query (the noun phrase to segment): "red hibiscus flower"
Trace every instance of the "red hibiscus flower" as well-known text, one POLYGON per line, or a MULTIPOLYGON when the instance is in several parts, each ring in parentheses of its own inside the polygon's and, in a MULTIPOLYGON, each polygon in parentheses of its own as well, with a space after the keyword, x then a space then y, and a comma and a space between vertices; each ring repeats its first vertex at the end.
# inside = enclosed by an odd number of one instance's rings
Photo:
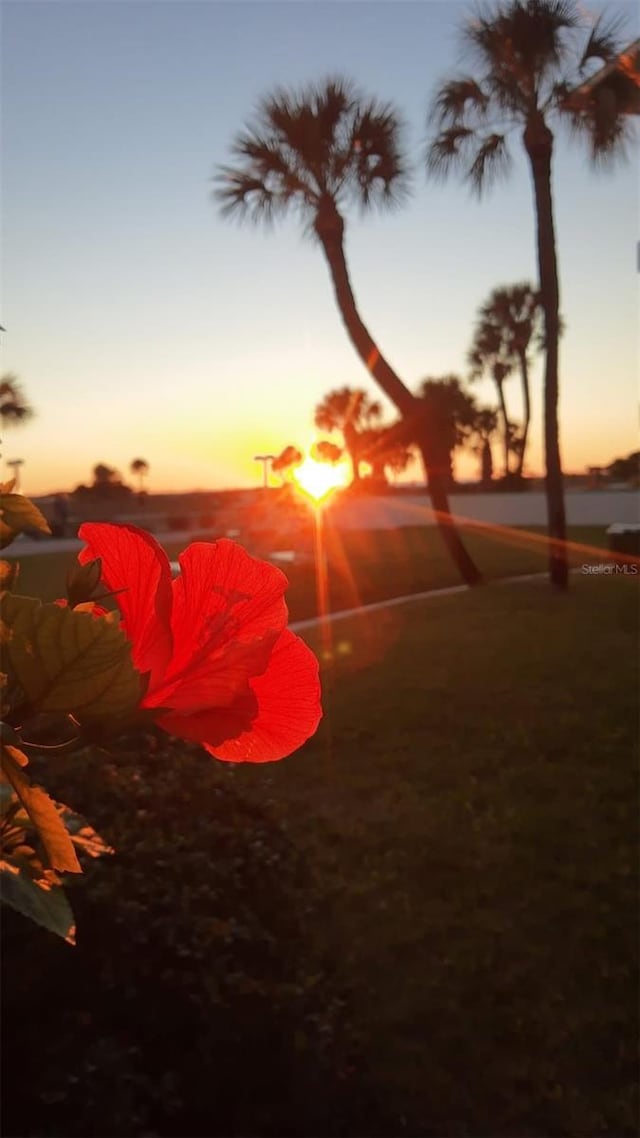
POLYGON ((159 710, 155 721, 170 734, 202 743, 211 754, 222 760, 260 762, 277 760, 293 752, 316 731, 321 715, 317 659, 303 641, 286 628, 288 614, 283 595, 288 581, 278 568, 250 556, 243 548, 226 538, 213 543, 194 542, 180 556, 180 575, 173 581, 167 556, 151 535, 133 526, 84 522, 78 534, 88 545, 78 554, 81 565, 100 557, 103 583, 110 592, 116 592, 124 630, 131 642, 134 666, 150 680, 141 707, 159 710))

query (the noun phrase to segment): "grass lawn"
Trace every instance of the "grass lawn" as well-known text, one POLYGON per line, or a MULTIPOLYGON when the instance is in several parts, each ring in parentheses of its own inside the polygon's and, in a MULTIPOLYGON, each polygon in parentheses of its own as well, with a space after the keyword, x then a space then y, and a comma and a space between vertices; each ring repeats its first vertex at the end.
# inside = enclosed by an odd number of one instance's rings
MULTIPOLYGON (((392 530, 339 532, 327 528, 327 560, 329 567, 330 607, 334 611, 377 600, 460 583, 460 579, 435 527, 422 527, 392 530)), ((546 548, 540 538, 544 531, 538 529, 498 530, 484 533, 472 528, 464 535, 468 548, 487 579, 545 570, 547 566, 546 548)), ((75 562, 75 554, 42 553, 22 558, 19 578, 15 591, 49 600, 65 595, 65 578, 68 567, 75 562)), ((284 566, 289 582, 287 597, 292 620, 316 616, 316 591, 313 565, 295 564, 284 566)), ((606 546, 605 527, 580 527, 569 531, 572 542, 600 548, 606 546)), ((587 554, 578 549, 570 552, 572 564, 598 560, 597 553, 587 554)), ((185 546, 184 540, 165 545, 169 558, 175 559, 185 546)), ((9 547, 6 559, 11 560, 9 547)))
MULTIPOLYGON (((636 578, 578 577, 563 597, 540 581, 486 588, 339 621, 333 628, 333 662, 324 669, 325 718, 317 735, 298 755, 266 767, 219 765, 180 743, 147 753, 116 744, 109 765, 89 754, 81 776, 68 758, 59 763, 54 793, 83 811, 118 851, 73 888, 80 946, 74 951, 9 913, 4 975, 16 978, 6 1001, 8 1135, 221 1135, 424 1136, 620 1138, 637 1134, 638 594, 636 578), (338 1069, 336 1086, 313 1079, 321 1055, 338 1069), (348 1020, 347 1056, 332 1016, 348 1020), (300 1000, 316 1001, 302 1016, 300 1000)), ((495 544, 493 568, 511 573, 523 552, 495 544)), ((357 567, 361 588, 371 566, 362 547, 357 567)), ((401 534, 402 548, 415 551, 425 536, 401 534)))
POLYGON ((235 768, 230 774, 236 786, 276 800, 295 841, 311 857, 329 898, 327 922, 312 933, 333 958, 352 997, 351 1011, 364 1043, 372 1079, 401 1132, 417 1135, 631 1135, 637 1132, 638 973, 637 969, 638 801, 638 595, 634 580, 580 579, 567 597, 556 596, 543 582, 513 585, 439 599, 342 622, 335 629, 343 654, 337 658, 322 729, 304 753, 266 769, 235 768))

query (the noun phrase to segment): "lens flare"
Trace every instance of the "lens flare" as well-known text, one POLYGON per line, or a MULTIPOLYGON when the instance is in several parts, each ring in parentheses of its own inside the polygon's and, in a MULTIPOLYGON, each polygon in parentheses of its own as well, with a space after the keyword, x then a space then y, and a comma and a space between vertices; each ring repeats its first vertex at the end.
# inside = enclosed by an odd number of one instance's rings
POLYGON ((316 504, 322 503, 334 490, 347 484, 349 477, 349 469, 346 463, 331 464, 319 462, 308 456, 301 465, 294 470, 293 479, 300 490, 316 504))

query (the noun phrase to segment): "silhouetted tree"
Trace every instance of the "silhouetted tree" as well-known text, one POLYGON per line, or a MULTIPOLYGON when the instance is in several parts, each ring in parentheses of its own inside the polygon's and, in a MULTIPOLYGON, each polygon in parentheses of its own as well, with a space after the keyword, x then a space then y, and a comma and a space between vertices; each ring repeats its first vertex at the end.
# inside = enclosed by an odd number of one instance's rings
POLYGON ((607 468, 610 478, 615 481, 638 483, 640 480, 640 452, 636 451, 631 453, 627 458, 619 458, 613 461, 607 468))
POLYGON ((135 458, 130 465, 130 469, 133 475, 138 477, 139 483, 139 492, 142 494, 144 490, 144 480, 149 471, 149 465, 147 461, 141 458, 135 458))
MULTIPOLYGON (((130 497, 132 493, 131 488, 123 482, 118 471, 104 463, 98 463, 92 468, 93 482, 88 489, 89 494, 102 498, 130 497)), ((75 493, 83 493, 83 487, 77 487, 75 493)))
POLYGON ((446 544, 464 579, 471 585, 482 579, 453 525, 445 486, 429 468, 429 454, 422 422, 425 409, 404 384, 382 354, 358 312, 347 267, 344 244, 345 229, 344 210, 352 203, 365 210, 377 204, 388 207, 403 199, 407 185, 407 173, 400 145, 401 125, 394 108, 362 97, 352 85, 342 79, 331 79, 316 87, 308 87, 298 94, 281 90, 261 102, 255 122, 236 137, 231 150, 236 164, 220 168, 216 195, 226 213, 269 223, 278 216, 292 212, 302 220, 306 231, 321 244, 332 278, 337 302, 348 336, 366 368, 406 420, 409 431, 415 436, 428 476, 431 501, 446 544))
POLYGON ((371 428, 364 431, 361 437, 362 459, 371 465, 373 479, 378 482, 387 482, 387 469, 394 474, 400 474, 405 471, 414 457, 412 446, 396 441, 395 434, 395 425, 385 427, 371 428))
POLYGON ((280 454, 273 459, 271 466, 273 473, 279 474, 283 483, 288 477, 290 478, 296 466, 300 465, 303 460, 303 454, 298 448, 292 445, 287 445, 280 454))
POLYGON ((343 449, 332 442, 328 440, 319 440, 311 447, 311 455, 316 461, 328 463, 334 465, 343 457, 343 449))
MULTIPOLYGON (((524 431, 512 421, 509 426, 508 446, 510 451, 516 458, 517 467, 521 466, 524 449, 524 431)), ((521 482, 520 477, 517 482, 521 482)))
POLYGON ((13 373, 5 373, 0 381, 0 418, 3 427, 15 426, 26 422, 34 416, 34 411, 24 394, 21 383, 13 373))
POLYGON ((491 439, 497 428, 497 412, 490 408, 478 408, 475 414, 471 436, 471 449, 480 456, 481 464, 480 479, 482 486, 489 489, 493 476, 493 462, 491 446, 491 439))
POLYGON ((509 457, 511 452, 510 443, 512 428, 508 414, 504 386, 504 382, 513 369, 514 359, 504 342, 500 329, 488 320, 481 320, 476 327, 471 348, 468 355, 471 372, 470 376, 472 380, 478 379, 488 372, 496 386, 502 419, 503 429, 504 477, 508 479, 510 470, 509 457))
POLYGON ((508 0, 478 9, 463 28, 463 43, 478 66, 474 75, 462 75, 441 85, 433 101, 431 115, 437 130, 428 150, 427 169, 434 175, 445 175, 457 165, 478 194, 508 166, 507 132, 511 128, 517 130, 529 162, 534 191, 539 284, 545 331, 544 428, 551 581, 560 588, 568 587, 565 505, 559 440, 558 401, 559 281, 553 210, 551 171, 555 126, 563 118, 587 140, 593 162, 607 161, 622 151, 629 132, 623 98, 595 98, 585 110, 572 110, 568 95, 584 79, 591 61, 606 63, 616 58, 620 50, 615 24, 593 23, 576 0, 508 0))
POLYGON ((453 483, 453 453, 456 448, 463 446, 473 431, 476 422, 477 408, 473 396, 463 389, 460 379, 453 374, 437 378, 427 378, 420 384, 420 397, 428 409, 428 415, 425 420, 429 425, 431 437, 428 441, 433 464, 437 473, 450 487, 453 483))
POLYGON ((314 418, 315 424, 319 429, 329 432, 337 431, 343 435, 344 447, 351 461, 354 482, 359 480, 362 445, 362 434, 382 418, 382 409, 379 402, 371 400, 364 390, 345 387, 328 393, 316 408, 314 418))
POLYGON ((94 486, 103 486, 108 484, 112 484, 118 480, 117 470, 102 463, 98 463, 93 468, 93 474, 94 486))
POLYGON ((531 403, 529 373, 529 350, 532 343, 538 348, 542 347, 544 338, 541 327, 542 311, 539 293, 528 282, 496 288, 479 311, 479 327, 494 328, 500 336, 505 357, 518 365, 521 381, 524 413, 521 445, 518 451, 518 461, 515 473, 518 478, 522 476, 531 416, 531 403))

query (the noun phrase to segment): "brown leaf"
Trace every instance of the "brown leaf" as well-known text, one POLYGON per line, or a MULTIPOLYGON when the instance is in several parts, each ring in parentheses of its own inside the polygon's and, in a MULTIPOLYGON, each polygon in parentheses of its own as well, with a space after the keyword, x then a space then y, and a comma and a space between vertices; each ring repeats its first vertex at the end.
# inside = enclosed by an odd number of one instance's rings
POLYGON ((73 844, 55 804, 43 790, 33 784, 21 768, 27 761, 23 753, 13 747, 2 747, 1 759, 3 771, 29 816, 47 855, 51 868, 63 872, 82 873, 73 844))
POLYGON ((0 491, 0 515, 1 519, 0 534, 0 541, 2 545, 9 544, 13 536, 28 529, 34 529, 45 534, 50 534, 50 527, 45 517, 32 501, 20 494, 0 491))
POLYGON ((14 588, 19 571, 19 564, 16 562, 11 563, 4 560, 0 560, 0 589, 11 591, 14 588))

